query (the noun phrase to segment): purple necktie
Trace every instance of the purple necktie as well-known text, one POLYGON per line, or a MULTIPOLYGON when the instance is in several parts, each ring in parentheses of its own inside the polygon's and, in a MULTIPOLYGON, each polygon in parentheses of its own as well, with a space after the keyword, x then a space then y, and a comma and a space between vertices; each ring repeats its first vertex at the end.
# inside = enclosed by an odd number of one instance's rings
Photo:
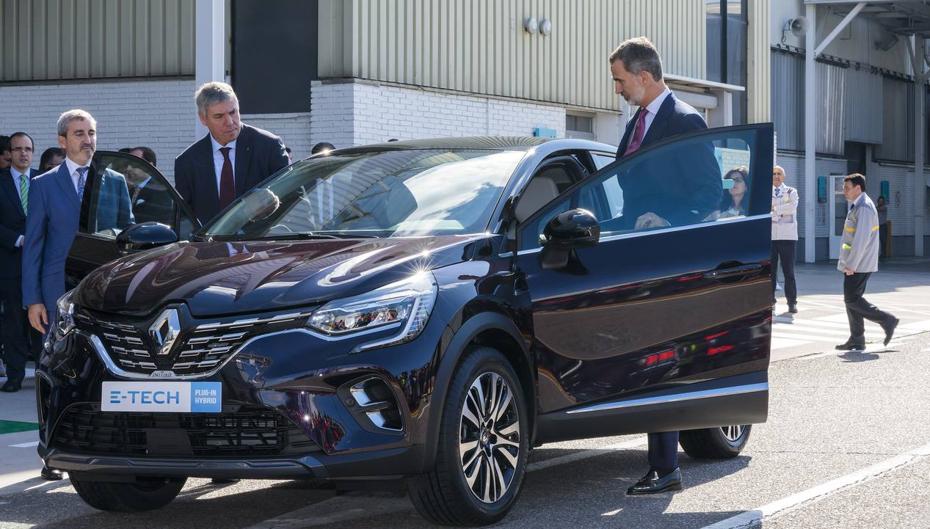
POLYGON ((645 132, 645 118, 648 113, 648 109, 644 108, 639 112, 633 135, 623 156, 628 156, 636 152, 641 147, 645 132))

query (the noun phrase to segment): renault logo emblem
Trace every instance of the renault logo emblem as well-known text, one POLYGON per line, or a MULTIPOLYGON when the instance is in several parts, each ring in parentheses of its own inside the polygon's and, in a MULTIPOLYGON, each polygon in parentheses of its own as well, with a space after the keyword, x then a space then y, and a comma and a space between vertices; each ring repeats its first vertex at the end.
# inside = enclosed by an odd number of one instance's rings
POLYGON ((149 329, 149 334, 157 348, 156 353, 159 356, 164 356, 169 354, 180 333, 180 324, 177 310, 173 308, 165 311, 158 317, 149 329))

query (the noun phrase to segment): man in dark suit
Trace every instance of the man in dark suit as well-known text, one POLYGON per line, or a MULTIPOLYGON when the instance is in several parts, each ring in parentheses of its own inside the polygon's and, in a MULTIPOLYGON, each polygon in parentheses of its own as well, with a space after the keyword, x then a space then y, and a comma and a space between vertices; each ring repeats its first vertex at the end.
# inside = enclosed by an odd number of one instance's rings
MULTIPOLYGON (((625 207, 624 216, 635 230, 701 222, 718 209, 723 190, 720 169, 715 157, 713 143, 696 141, 677 149, 674 156, 660 156, 648 157, 621 176, 620 183, 623 190, 625 207)), ((618 159, 632 155, 639 150, 680 134, 707 129, 705 120, 693 107, 675 97, 664 83, 660 57, 651 42, 643 37, 627 40, 611 55, 610 62, 616 93, 622 95, 630 104, 640 107, 629 122, 617 152, 618 159)))
MULTIPOLYGON (((701 221, 717 208, 722 192, 719 167, 714 158, 712 146, 697 144, 692 152, 672 160, 667 159, 649 160, 638 166, 633 162, 633 168, 619 177, 624 197, 624 217, 633 229, 648 229, 701 221)), ((651 42, 642 36, 623 42, 610 56, 610 66, 616 92, 632 105, 639 107, 627 127, 617 153, 618 159, 630 156, 639 150, 676 135, 707 128, 705 121, 695 109, 675 97, 664 83, 660 56, 651 42)), ((626 491, 630 495, 648 494, 681 489, 681 474, 678 464, 678 432, 648 433, 648 452, 650 468, 646 475, 626 491)))
POLYGON ((88 227, 93 231, 122 230, 134 222, 129 201, 128 188, 122 175, 108 169, 96 179, 91 164, 96 147, 96 122, 90 114, 82 110, 71 110, 62 114, 58 122, 59 145, 66 151, 65 161, 56 168, 35 178, 30 189, 23 250, 23 301, 28 309, 29 321, 33 328, 44 334, 56 322, 57 299, 65 293, 65 263, 79 226, 81 207, 86 187, 90 190, 92 182, 96 187, 93 192, 97 194, 97 207, 88 227))
POLYGON ((266 131, 241 123, 237 96, 227 83, 211 82, 199 87, 195 97, 200 121, 209 130, 209 134, 186 149, 175 160, 175 186, 201 223, 207 223, 231 202, 280 169, 289 165, 284 145, 280 138, 266 131))
POLYGON ((0 390, 6 392, 20 391, 25 374, 25 367, 30 345, 30 337, 22 301, 22 256, 29 191, 33 179, 39 172, 31 168, 34 145, 32 138, 24 132, 15 132, 10 139, 12 160, 10 168, 0 170, 0 303, 2 307, 2 326, 0 330, 7 372, 7 380, 0 390))

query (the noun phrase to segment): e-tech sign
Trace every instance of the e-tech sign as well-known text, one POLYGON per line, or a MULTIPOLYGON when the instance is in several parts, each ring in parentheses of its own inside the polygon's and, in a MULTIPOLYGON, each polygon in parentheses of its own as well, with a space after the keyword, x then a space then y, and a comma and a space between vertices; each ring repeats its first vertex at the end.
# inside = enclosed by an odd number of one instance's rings
POLYGON ((222 410, 222 384, 218 382, 103 382, 102 388, 101 411, 109 411, 217 413, 222 410))

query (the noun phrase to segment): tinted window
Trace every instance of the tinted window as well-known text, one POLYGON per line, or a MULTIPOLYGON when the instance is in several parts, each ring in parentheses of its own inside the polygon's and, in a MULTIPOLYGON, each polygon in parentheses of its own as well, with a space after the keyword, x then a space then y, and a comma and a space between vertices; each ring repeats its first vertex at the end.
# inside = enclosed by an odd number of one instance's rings
POLYGON ((291 166, 263 187, 256 188, 238 200, 230 210, 207 227, 206 234, 210 236, 248 239, 323 234, 339 236, 403 236, 476 233, 485 231, 492 211, 517 164, 525 156, 523 151, 458 150, 431 149, 336 155, 305 160, 291 166))
POLYGON ((647 150, 611 165, 569 192, 565 200, 549 207, 541 217, 531 218, 521 234, 521 249, 536 248, 546 222, 560 212, 573 208, 583 208, 592 212, 600 222, 602 237, 625 233, 724 221, 748 215, 766 213, 771 207, 759 198, 751 203, 752 175, 761 170, 768 171, 772 169, 753 167, 756 131, 752 129, 736 128, 710 131, 647 150))

